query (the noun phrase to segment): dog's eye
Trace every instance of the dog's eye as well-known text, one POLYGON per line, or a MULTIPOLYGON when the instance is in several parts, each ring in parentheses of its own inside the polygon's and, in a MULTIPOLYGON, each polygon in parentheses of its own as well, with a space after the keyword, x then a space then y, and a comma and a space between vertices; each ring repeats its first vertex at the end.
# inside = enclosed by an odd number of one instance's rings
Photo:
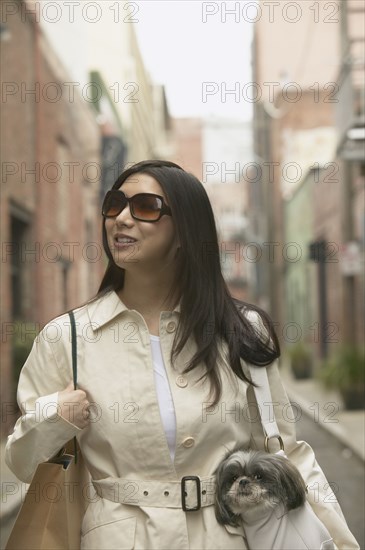
POLYGON ((236 481, 238 479, 238 475, 234 475, 233 477, 232 475, 232 481, 236 481))
POLYGON ((258 474, 254 474, 253 477, 254 480, 258 480, 262 479, 262 478, 261 474, 257 473, 258 474))

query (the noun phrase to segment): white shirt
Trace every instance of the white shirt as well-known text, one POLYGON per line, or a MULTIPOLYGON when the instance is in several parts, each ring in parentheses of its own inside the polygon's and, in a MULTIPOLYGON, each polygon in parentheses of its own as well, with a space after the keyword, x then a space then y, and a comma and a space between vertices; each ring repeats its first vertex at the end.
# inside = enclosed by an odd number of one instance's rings
POLYGON ((174 461, 176 441, 176 421, 174 405, 171 393, 168 379, 163 359, 161 348, 160 339, 158 336, 150 335, 152 355, 154 371, 155 386, 159 405, 161 418, 165 433, 172 461, 174 461))

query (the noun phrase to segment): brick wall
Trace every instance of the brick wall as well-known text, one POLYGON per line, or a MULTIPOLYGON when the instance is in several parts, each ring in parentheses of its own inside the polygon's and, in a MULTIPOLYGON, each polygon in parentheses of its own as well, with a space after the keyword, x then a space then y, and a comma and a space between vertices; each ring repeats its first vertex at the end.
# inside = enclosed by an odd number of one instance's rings
MULTIPOLYGON (((3 237, 1 272, 2 355, 1 375, 2 379, 1 397, 5 406, 14 401, 15 389, 12 372, 11 333, 16 328, 12 324, 15 316, 22 321, 31 321, 41 326, 67 309, 77 306, 96 293, 104 267, 104 255, 101 250, 101 223, 99 197, 100 175, 100 134, 91 104, 84 101, 76 90, 73 95, 64 83, 72 81, 32 18, 23 9, 16 14, 8 17, 7 25, 11 35, 10 39, 2 44, 2 90, 7 92, 2 99, 1 149, 2 167, 1 229, 3 237), (36 89, 36 94, 26 92, 36 89)), ((2 434, 6 433, 15 420, 6 414, 2 421, 2 434)))

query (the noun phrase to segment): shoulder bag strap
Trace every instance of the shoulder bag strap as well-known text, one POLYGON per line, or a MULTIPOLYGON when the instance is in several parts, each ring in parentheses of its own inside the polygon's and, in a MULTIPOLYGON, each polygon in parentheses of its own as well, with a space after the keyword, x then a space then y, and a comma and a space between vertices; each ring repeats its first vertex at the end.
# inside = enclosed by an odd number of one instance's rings
MULTIPOLYGON (((68 312, 70 320, 71 328, 71 333, 72 355, 72 365, 73 377, 74 389, 77 390, 77 345, 76 326, 74 314, 72 310, 68 312)), ((74 443, 75 465, 77 462, 77 440, 75 435, 74 439, 74 443)))
POLYGON ((269 384, 266 367, 260 367, 248 364, 252 381, 255 385, 253 387, 263 428, 265 435, 265 450, 269 453, 269 440, 276 438, 279 442, 281 450, 284 450, 284 446, 276 420, 275 416, 270 387, 269 384))
POLYGON ((70 318, 71 330, 72 353, 72 364, 73 376, 74 388, 76 391, 77 387, 77 349, 76 330, 76 326, 75 319, 73 311, 69 311, 71 312, 68 312, 70 318))

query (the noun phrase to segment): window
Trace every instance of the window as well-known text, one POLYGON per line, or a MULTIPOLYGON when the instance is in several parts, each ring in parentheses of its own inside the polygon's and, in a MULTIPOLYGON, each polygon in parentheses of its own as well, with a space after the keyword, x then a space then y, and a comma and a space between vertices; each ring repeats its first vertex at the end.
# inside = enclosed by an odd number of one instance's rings
POLYGON ((25 221, 25 216, 17 216, 16 213, 11 213, 11 218, 10 239, 11 249, 10 260, 11 264, 10 268, 11 278, 12 312, 12 319, 20 319, 26 317, 25 304, 27 303, 26 296, 27 285, 26 280, 28 273, 25 262, 26 256, 25 252, 27 239, 29 232, 30 224, 25 221))

